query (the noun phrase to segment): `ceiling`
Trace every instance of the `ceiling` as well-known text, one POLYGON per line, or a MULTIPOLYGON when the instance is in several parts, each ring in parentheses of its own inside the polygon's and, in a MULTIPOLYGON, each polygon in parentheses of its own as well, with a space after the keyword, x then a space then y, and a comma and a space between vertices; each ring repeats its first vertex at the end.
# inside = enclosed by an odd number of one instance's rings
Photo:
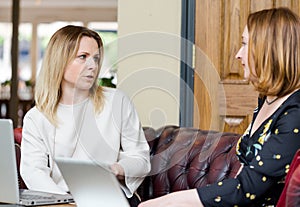
MULTIPOLYGON (((93 21, 108 22, 106 21, 112 22, 117 21, 117 8, 118 4, 117 0, 20 0, 20 22, 30 22, 41 23, 57 21, 76 21, 89 22, 93 21)), ((0 0, 0 22, 11 22, 12 16, 12 0, 0 0)))

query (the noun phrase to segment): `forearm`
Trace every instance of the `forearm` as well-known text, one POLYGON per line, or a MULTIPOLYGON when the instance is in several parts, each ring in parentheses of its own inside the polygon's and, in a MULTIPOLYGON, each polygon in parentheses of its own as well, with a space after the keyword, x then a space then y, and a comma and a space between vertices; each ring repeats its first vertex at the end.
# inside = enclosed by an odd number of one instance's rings
POLYGON ((203 205, 199 197, 196 189, 190 189, 192 190, 188 190, 180 191, 168 194, 164 196, 141 203, 138 207, 203 207, 203 205))
POLYGON ((33 168, 27 165, 28 164, 23 164, 21 167, 21 175, 28 189, 39 191, 55 193, 60 194, 66 194, 66 191, 59 187, 54 181, 48 174, 48 173, 40 169, 33 168))

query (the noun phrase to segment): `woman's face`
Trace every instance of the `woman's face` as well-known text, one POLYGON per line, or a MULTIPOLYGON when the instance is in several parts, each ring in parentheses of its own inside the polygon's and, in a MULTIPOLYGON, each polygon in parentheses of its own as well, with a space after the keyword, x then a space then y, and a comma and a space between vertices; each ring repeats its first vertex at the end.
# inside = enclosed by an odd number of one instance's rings
POLYGON ((241 62, 244 68, 244 78, 248 80, 250 75, 250 72, 248 60, 248 43, 249 35, 247 25, 244 29, 242 36, 242 47, 241 47, 236 55, 236 58, 241 60, 241 62))
POLYGON ((66 90, 67 88, 72 89, 76 89, 80 91, 88 91, 92 87, 94 83, 97 78, 98 66, 99 59, 100 57, 98 45, 95 39, 85 36, 83 36, 80 42, 79 48, 77 53, 75 59, 68 64, 65 70, 62 82, 62 90, 66 90))

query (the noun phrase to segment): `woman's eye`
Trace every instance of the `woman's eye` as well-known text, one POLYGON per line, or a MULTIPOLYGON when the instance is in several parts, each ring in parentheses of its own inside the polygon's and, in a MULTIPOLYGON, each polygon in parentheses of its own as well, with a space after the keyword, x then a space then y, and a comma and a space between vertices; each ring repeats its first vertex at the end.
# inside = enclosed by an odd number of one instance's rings
POLYGON ((85 55, 81 55, 77 57, 80 59, 84 59, 82 60, 86 59, 87 56, 85 55))
POLYGON ((96 56, 93 58, 96 63, 99 62, 100 57, 98 56, 96 56))

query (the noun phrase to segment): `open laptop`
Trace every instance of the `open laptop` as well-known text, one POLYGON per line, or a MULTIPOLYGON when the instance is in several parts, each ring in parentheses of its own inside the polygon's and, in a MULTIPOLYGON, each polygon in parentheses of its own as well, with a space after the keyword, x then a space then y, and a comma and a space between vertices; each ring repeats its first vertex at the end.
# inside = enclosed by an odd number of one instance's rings
POLYGON ((109 171, 106 167, 101 166, 91 161, 82 161, 70 158, 64 158, 60 157, 58 158, 54 158, 64 178, 75 201, 78 207, 102 206, 109 207, 129 207, 129 204, 125 196, 120 187, 120 185, 115 175, 109 171))
POLYGON ((66 195, 55 194, 42 192, 27 190, 19 190, 18 182, 17 169, 15 149, 14 143, 13 124, 12 120, 8 119, 0 119, 0 203, 8 203, 21 205, 26 206, 46 205, 51 204, 66 203, 73 202, 72 196, 68 194, 66 195))

